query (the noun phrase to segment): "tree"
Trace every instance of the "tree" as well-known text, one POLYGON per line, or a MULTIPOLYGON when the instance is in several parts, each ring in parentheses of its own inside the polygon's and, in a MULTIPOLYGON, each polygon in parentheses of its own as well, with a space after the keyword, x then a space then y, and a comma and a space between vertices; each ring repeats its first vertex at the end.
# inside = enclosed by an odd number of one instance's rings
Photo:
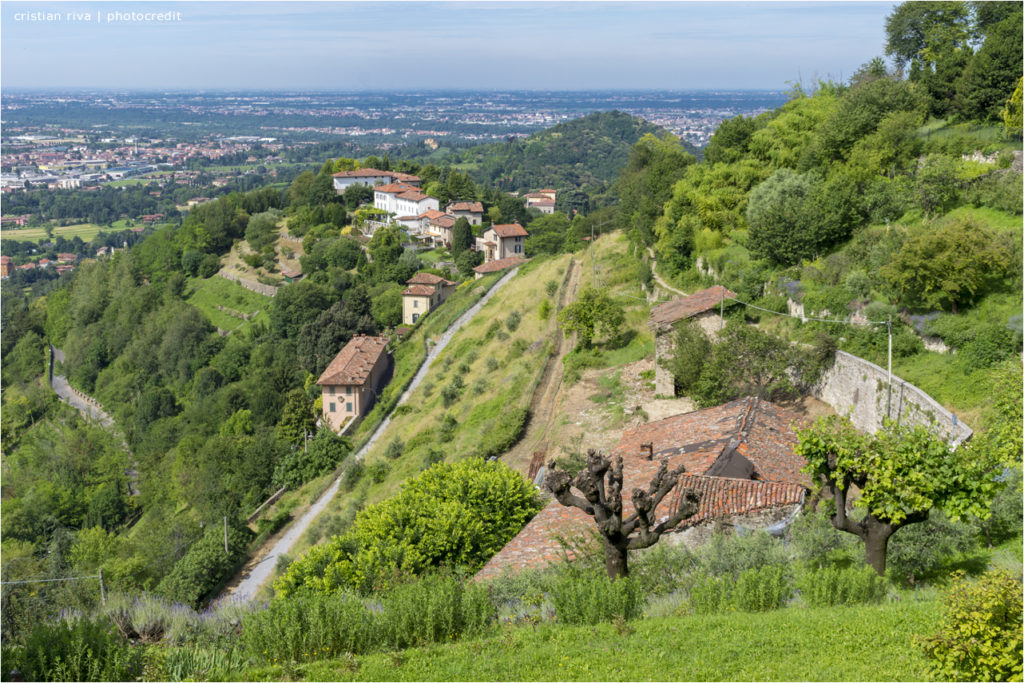
POLYGON ((712 354, 712 345, 703 331, 691 318, 679 323, 673 336, 674 353, 672 357, 664 361, 666 367, 673 374, 675 389, 678 395, 688 395, 697 384, 706 361, 712 354))
POLYGON ((1021 74, 1021 64, 1024 57, 1021 38, 1022 30, 1022 13, 1017 13, 1000 22, 988 31, 983 45, 971 60, 957 81, 955 107, 963 118, 987 121, 996 121, 1000 119, 1001 108, 1012 92, 1021 74))
POLYGON ((882 269, 882 274, 889 285, 896 291, 901 302, 914 307, 931 308, 950 306, 954 313, 958 311, 959 305, 973 301, 1004 275, 1009 267, 1008 245, 1002 243, 997 234, 968 220, 956 219, 939 228, 921 229, 911 234, 900 249, 882 269))
POLYGON ((480 265, 483 261, 483 253, 472 250, 464 250, 455 260, 456 266, 458 270, 463 277, 473 277, 474 273, 473 268, 480 265))
POLYGON ((791 396, 796 392, 789 370, 797 362, 797 355, 789 344, 771 334, 740 322, 730 322, 720 334, 719 342, 714 346, 710 357, 705 361, 698 380, 692 386, 691 394, 700 407, 708 407, 751 395, 768 400, 791 396))
POLYGON ((471 248, 475 242, 469 221, 464 216, 457 219, 453 227, 451 250, 452 256, 457 259, 460 254, 464 251, 471 248))
POLYGON ((932 508, 941 509, 948 518, 957 520, 968 515, 987 518, 989 504, 997 488, 995 477, 998 461, 989 457, 978 457, 964 448, 954 451, 944 441, 921 426, 906 426, 888 422, 882 430, 871 436, 857 432, 848 418, 833 415, 818 419, 812 426, 797 430, 798 442, 794 451, 808 461, 803 471, 823 482, 825 489, 833 498, 835 507, 830 520, 836 529, 855 535, 864 542, 867 563, 880 575, 885 573, 887 545, 890 537, 902 527, 926 520, 932 508), (857 522, 849 513, 854 506, 865 511, 864 517, 857 522), (851 500, 851 485, 859 488, 859 497, 851 500))
POLYGON ((621 456, 617 456, 613 464, 609 458, 591 449, 588 453, 586 468, 574 477, 564 470, 558 468, 554 461, 549 463, 549 471, 545 478, 545 486, 563 506, 577 508, 594 518, 603 541, 607 574, 612 579, 629 576, 628 552, 649 547, 657 543, 661 535, 696 513, 700 499, 699 494, 689 488, 683 492, 678 508, 673 515, 657 524, 656 507, 676 487, 685 468, 681 466, 669 472, 667 460, 663 460, 647 491, 637 488, 632 491, 633 514, 623 519, 622 491, 623 480, 621 456), (581 497, 571 492, 573 487, 581 493, 581 497))
POLYGON ((538 496, 529 482, 502 463, 471 458, 454 464, 436 464, 415 477, 408 479, 396 495, 359 512, 351 531, 311 550, 301 559, 292 564, 285 575, 275 583, 275 588, 282 597, 303 589, 329 593, 344 588, 369 592, 390 583, 403 574, 419 574, 434 566, 463 567, 475 572, 514 537, 542 506, 538 496))
POLYGON ((751 252, 759 258, 766 258, 782 265, 792 265, 814 255, 816 245, 811 235, 814 217, 807 213, 808 198, 812 192, 813 181, 810 175, 796 173, 788 169, 780 169, 750 192, 747 211, 751 252))
POLYGON ((1004 125, 1004 130, 1008 136, 1015 136, 1020 139, 1024 125, 1024 92, 1024 77, 1018 79, 1016 87, 1011 95, 1005 102, 1001 115, 1004 125))
POLYGON ((592 346, 595 335, 599 333, 609 337, 617 335, 624 321, 624 315, 621 304, 612 299, 605 290, 588 288, 571 304, 558 313, 558 324, 565 332, 576 332, 578 336, 578 348, 588 349, 592 346))

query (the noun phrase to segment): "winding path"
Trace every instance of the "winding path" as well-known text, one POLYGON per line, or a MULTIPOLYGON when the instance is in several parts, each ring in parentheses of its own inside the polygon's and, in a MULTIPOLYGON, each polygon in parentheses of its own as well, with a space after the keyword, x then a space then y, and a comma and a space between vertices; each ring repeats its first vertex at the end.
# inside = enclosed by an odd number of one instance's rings
MULTIPOLYGON (((112 430, 117 429, 113 418, 102 409, 97 401, 70 386, 65 376, 53 374, 53 367, 56 362, 64 363, 65 359, 63 351, 50 345, 51 356, 49 367, 49 382, 51 387, 62 401, 77 409, 88 419, 97 422, 100 426, 112 430)), ((134 458, 122 434, 122 446, 128 454, 132 464, 125 472, 128 479, 129 494, 138 495, 137 473, 134 458)))
MULTIPOLYGON (((221 595, 221 599, 229 599, 233 601, 250 601, 254 599, 258 590, 270 577, 279 557, 290 550, 313 521, 326 507, 339 490, 341 476, 336 476, 329 487, 284 534, 262 560, 258 562, 234 589, 221 595)), ((496 292, 517 274, 518 268, 511 270, 498 280, 484 296, 448 327, 428 353, 419 369, 395 405, 395 409, 404 403, 427 375, 430 365, 447 345, 457 331, 474 317, 496 292)), ((379 425, 368 440, 353 457, 361 460, 387 428, 391 421, 390 414, 379 425)))
POLYGON ((647 250, 650 257, 652 274, 655 281, 659 286, 668 291, 683 297, 689 296, 688 294, 669 285, 658 273, 656 269, 656 258, 652 248, 647 246, 647 250))

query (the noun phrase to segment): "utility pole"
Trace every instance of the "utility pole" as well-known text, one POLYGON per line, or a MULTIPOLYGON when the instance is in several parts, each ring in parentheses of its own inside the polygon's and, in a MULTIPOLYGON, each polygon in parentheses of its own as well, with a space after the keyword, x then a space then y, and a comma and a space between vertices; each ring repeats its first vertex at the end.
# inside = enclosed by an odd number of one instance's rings
POLYGON ((101 596, 101 603, 106 605, 105 584, 104 586, 103 571, 101 566, 98 574, 100 586, 101 596))
POLYGON ((891 314, 890 314, 887 322, 888 338, 888 378, 887 401, 887 417, 891 420, 891 406, 892 384, 892 343, 891 314))
POLYGON ((227 530, 227 516, 224 516, 223 520, 224 530, 224 542, 225 554, 228 555, 229 553, 228 541, 227 530))
POLYGON ((594 233, 595 227, 592 221, 591 230, 590 251, 592 260, 593 274, 593 285, 595 289, 597 287, 596 276, 596 260, 594 252, 594 233))

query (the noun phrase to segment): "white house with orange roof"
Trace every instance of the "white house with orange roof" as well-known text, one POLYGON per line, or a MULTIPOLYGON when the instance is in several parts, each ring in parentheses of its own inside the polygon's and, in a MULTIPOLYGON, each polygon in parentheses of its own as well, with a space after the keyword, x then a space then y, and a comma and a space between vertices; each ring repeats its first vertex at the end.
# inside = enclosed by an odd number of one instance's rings
POLYGON ((399 182, 418 188, 422 180, 414 175, 389 171, 385 171, 369 168, 344 171, 333 174, 333 184, 337 193, 341 194, 350 186, 356 184, 363 184, 371 187, 399 182))
POLYGON ((363 416, 371 409, 379 392, 390 378, 392 367, 392 357, 387 348, 388 340, 382 337, 358 335, 352 338, 330 363, 317 381, 322 391, 322 410, 323 418, 333 431, 338 432, 351 419, 363 416))
POLYGON ((476 240, 476 249, 484 253, 484 262, 503 259, 514 256, 523 257, 525 252, 525 239, 529 234, 519 223, 492 225, 481 234, 476 240))
POLYGON ((374 187, 374 207, 397 216, 410 217, 417 217, 429 210, 439 211, 439 205, 438 200, 423 193, 416 187, 403 183, 393 183, 374 187))
POLYGON ((538 209, 541 213, 548 214, 554 213, 556 205, 557 192, 552 189, 543 189, 536 192, 524 195, 526 208, 538 209))
POLYGON ((455 289, 456 283, 434 274, 421 272, 407 280, 408 288, 402 292, 403 306, 403 325, 414 325, 422 317, 445 301, 455 289))

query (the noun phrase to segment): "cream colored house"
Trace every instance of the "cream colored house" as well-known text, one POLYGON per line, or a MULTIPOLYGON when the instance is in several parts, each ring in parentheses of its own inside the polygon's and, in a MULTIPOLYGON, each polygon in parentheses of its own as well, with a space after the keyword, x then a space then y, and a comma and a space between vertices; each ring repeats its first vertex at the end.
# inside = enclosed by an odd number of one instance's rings
POLYGON ((476 249, 484 253, 484 263, 515 256, 524 257, 525 239, 529 234, 519 223, 507 224, 493 225, 483 232, 481 236, 476 239, 476 249))
POLYGON ((402 293, 403 303, 403 325, 414 325, 422 317, 445 301, 455 289, 456 283, 430 273, 418 273, 407 281, 409 287, 402 293))
POLYGON ((364 416, 372 407, 379 392, 390 378, 392 367, 391 353, 387 351, 388 340, 382 337, 359 335, 351 339, 326 368, 316 383, 321 386, 323 419, 333 431, 338 432, 348 420, 364 416))
POLYGON ((446 208, 446 213, 456 218, 465 217, 471 225, 481 225, 483 216, 483 206, 481 202, 458 201, 450 203, 446 208))

